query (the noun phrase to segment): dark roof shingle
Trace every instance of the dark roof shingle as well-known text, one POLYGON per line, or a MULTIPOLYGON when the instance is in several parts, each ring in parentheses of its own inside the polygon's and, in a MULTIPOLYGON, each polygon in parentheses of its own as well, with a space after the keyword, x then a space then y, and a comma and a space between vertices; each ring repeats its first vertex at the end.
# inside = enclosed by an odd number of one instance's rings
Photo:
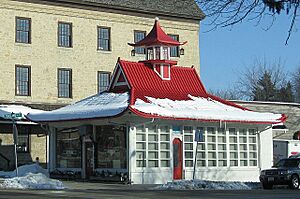
POLYGON ((205 16, 205 15, 194 0, 54 0, 43 0, 46 1, 72 3, 86 5, 90 5, 113 9, 133 11, 135 12, 148 13, 159 15, 171 16, 183 18, 192 19, 202 20, 205 16))

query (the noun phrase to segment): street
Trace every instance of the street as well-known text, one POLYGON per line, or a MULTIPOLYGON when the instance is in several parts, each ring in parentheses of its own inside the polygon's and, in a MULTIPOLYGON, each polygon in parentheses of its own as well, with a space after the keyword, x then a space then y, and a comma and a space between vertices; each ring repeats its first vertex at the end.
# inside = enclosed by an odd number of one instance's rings
POLYGON ((204 199, 217 199, 221 198, 230 199, 241 199, 239 198, 248 199, 286 199, 292 199, 299 198, 300 190, 292 190, 285 188, 280 188, 272 190, 264 190, 260 189, 250 190, 179 190, 153 190, 153 185, 149 187, 146 185, 126 185, 112 184, 72 182, 65 183, 69 188, 62 190, 10 190, 8 189, 0 190, 0 198, 8 198, 21 199, 28 198, 32 199, 43 198, 100 198, 113 199, 118 198, 125 199, 170 199, 174 198, 187 199, 199 198, 204 199))

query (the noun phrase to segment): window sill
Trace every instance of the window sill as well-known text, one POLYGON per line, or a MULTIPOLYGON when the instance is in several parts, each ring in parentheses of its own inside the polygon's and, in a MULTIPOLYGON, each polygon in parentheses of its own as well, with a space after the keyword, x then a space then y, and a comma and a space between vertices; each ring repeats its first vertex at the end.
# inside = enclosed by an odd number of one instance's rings
POLYGON ((97 49, 98 54, 99 53, 108 54, 112 54, 112 51, 111 50, 107 51, 109 50, 105 50, 97 49))
POLYGON ((15 42, 15 46, 22 47, 31 47, 31 43, 23 43, 15 42))

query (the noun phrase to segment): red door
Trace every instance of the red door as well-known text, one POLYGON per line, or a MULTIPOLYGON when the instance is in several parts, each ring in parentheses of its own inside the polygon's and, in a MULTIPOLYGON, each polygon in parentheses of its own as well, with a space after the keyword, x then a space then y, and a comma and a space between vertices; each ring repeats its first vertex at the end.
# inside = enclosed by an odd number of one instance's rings
POLYGON ((173 179, 182 179, 182 142, 179 138, 175 138, 173 141, 173 179))

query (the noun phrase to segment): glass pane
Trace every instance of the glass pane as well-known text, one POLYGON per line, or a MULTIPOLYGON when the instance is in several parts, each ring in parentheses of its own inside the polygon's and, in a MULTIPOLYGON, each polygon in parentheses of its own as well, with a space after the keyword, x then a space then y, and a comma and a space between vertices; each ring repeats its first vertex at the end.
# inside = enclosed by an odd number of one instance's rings
POLYGON ((205 144, 203 142, 202 144, 198 144, 198 150, 205 150, 205 144))
POLYGON ((148 159, 158 159, 158 152, 148 152, 148 159))
POLYGON ((237 135, 237 131, 236 133, 235 128, 229 128, 229 135, 237 135))
POLYGON ((185 166, 188 167, 193 167, 193 161, 191 160, 186 160, 185 162, 185 166))
POLYGON ((237 150, 237 144, 230 144, 229 147, 230 145, 230 150, 237 150))
POLYGON ((148 163, 148 167, 158 167, 158 160, 149 160, 148 163))
POLYGON ((208 166, 216 166, 216 160, 208 160, 208 166))
POLYGON ((227 155, 226 152, 219 152, 218 154, 218 158, 221 159, 226 159, 227 155))
POLYGON ((205 152, 198 152, 197 155, 197 159, 205 159, 205 152))
POLYGON ((239 137, 239 142, 242 143, 247 143, 247 138, 245 137, 239 137))
POLYGON ((226 137, 221 136, 223 137, 218 137, 218 142, 221 143, 226 143, 226 137))
POLYGON ((245 144, 240 144, 240 150, 242 151, 246 151, 247 149, 247 145, 245 144))
POLYGON ((185 135, 184 137, 184 141, 187 142, 193 142, 193 136, 191 135, 185 135))
POLYGON ((170 161, 168 160, 161 160, 161 167, 170 167, 170 161))
POLYGON ((209 150, 216 150, 216 144, 207 144, 208 151, 209 150))
POLYGON ((136 154, 136 158, 139 160, 144 160, 146 157, 146 153, 143 151, 137 151, 136 154))
POLYGON ((240 166, 247 166, 248 165, 247 160, 241 160, 240 162, 240 166))
POLYGON ((207 136, 207 142, 215 142, 216 141, 216 137, 214 136, 207 136))
POLYGON ((184 133, 187 134, 192 134, 192 127, 190 126, 184 126, 184 133))
POLYGON ((217 158, 216 157, 216 152, 208 152, 208 158, 213 159, 217 158))
POLYGON ((146 135, 144 134, 137 134, 136 136, 136 140, 139 141, 146 141, 146 135))
POLYGON ((164 158, 170 158, 170 152, 165 151, 161 151, 160 153, 161 157, 159 157, 163 159, 164 158))
POLYGON ((241 152, 240 155, 241 160, 242 159, 246 159, 247 157, 247 152, 241 152))
POLYGON ((256 137, 249 137, 249 143, 256 143, 256 137))
POLYGON ((218 166, 221 167, 227 166, 227 161, 225 160, 219 160, 218 162, 218 166))
POLYGON ((185 152, 185 158, 189 159, 192 158, 193 158, 193 152, 185 152))
POLYGON ((232 143, 237 143, 237 137, 229 137, 229 142, 232 143))
POLYGON ((219 150, 226 150, 226 144, 219 144, 218 147, 219 150))
POLYGON ((215 128, 211 127, 208 127, 207 130, 207 134, 212 134, 213 136, 216 132, 215 133, 215 128))
POLYGON ((157 141, 158 139, 158 135, 153 134, 149 134, 148 137, 148 141, 157 141))
POLYGON ((256 144, 249 144, 249 150, 254 151, 256 151, 257 147, 256 149, 256 144))
POLYGON ((249 135, 256 135, 256 133, 255 129, 249 129, 249 135))
POLYGON ((206 164, 205 160, 197 160, 197 166, 200 167, 205 167, 206 165, 206 164))
POLYGON ((170 141, 170 135, 165 134, 167 135, 164 134, 162 135, 160 135, 160 140, 163 141, 170 141))
POLYGON ((161 150, 171 149, 170 148, 170 144, 168 143, 161 143, 160 147, 161 145, 161 150))
POLYGON ((255 160, 250 160, 250 166, 257 166, 257 161, 255 160))
POLYGON ((169 133, 170 131, 170 127, 168 126, 160 126, 160 129, 161 133, 169 133))
POLYGON ((230 158, 233 159, 237 159, 238 157, 238 153, 236 152, 230 152, 230 158))
POLYGON ((148 143, 148 150, 158 150, 158 143, 148 143))
POLYGON ((238 166, 238 161, 236 160, 230 160, 230 166, 238 166))
POLYGON ((144 160, 137 160, 136 162, 136 166, 139 167, 145 167, 146 165, 146 161, 144 160))
POLYGON ((137 144, 136 142, 136 148, 139 149, 146 149, 146 145, 147 144, 143 143, 138 142, 137 144))
POLYGON ((239 129, 239 135, 247 135, 247 133, 246 129, 239 129))
POLYGON ((249 154, 249 158, 257 158, 257 153, 255 152, 250 152, 249 154))
POLYGON ((193 150, 193 144, 191 143, 187 143, 189 144, 184 144, 185 148, 185 150, 193 150))

